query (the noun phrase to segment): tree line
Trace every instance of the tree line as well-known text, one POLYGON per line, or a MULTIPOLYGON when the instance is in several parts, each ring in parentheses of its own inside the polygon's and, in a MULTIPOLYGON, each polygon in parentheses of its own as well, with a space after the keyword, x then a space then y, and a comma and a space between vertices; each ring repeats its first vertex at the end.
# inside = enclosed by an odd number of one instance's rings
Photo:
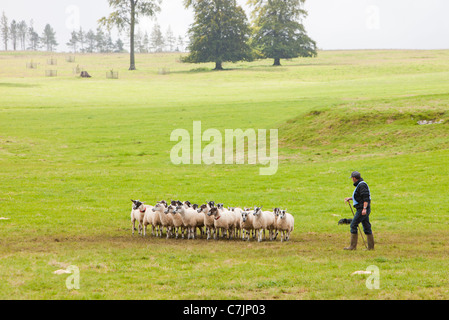
POLYGON ((48 51, 54 51, 58 44, 56 40, 56 32, 48 23, 40 36, 34 28, 32 19, 28 24, 25 20, 20 21, 12 20, 11 23, 3 11, 0 21, 0 34, 4 48, 7 51, 9 47, 13 50, 31 50, 36 51, 44 47, 48 51), (11 43, 11 47, 7 46, 11 43))
MULTIPOLYGON (((0 20, 0 34, 5 51, 12 50, 29 50, 33 51, 44 50, 52 52, 56 50, 58 45, 55 31, 50 24, 46 25, 41 35, 35 30, 33 21, 27 22, 23 20, 19 21, 13 20, 10 23, 4 11, 0 20)), ((69 40, 66 44, 69 49, 75 53, 92 53, 96 52, 101 53, 117 53, 126 52, 125 48, 125 44, 120 37, 114 41, 110 32, 104 30, 100 26, 95 30, 84 31, 82 27, 77 31, 72 31, 69 40)), ((164 52, 185 51, 185 39, 181 36, 175 36, 170 26, 164 34, 158 24, 155 24, 151 33, 138 31, 135 38, 137 52, 143 53, 154 52, 164 52)))
MULTIPOLYGON (((304 7, 305 0, 247 0, 252 9, 250 22, 243 8, 237 4, 237 0, 184 0, 185 8, 192 8, 194 12, 194 21, 189 30, 189 44, 187 48, 189 55, 183 58, 184 62, 194 63, 215 62, 215 70, 223 70, 223 62, 235 62, 245 60, 249 61, 261 58, 273 58, 275 67, 281 65, 281 59, 290 59, 300 57, 313 57, 317 55, 317 43, 308 36, 302 21, 308 14, 304 7)), ((128 32, 130 36, 130 70, 135 70, 135 28, 141 17, 153 17, 160 11, 161 0, 107 0, 112 10, 110 15, 99 20, 100 25, 106 26, 109 30, 114 27, 128 32)))
MULTIPOLYGON (((300 57, 313 57, 317 55, 317 43, 309 37, 302 22, 307 15, 304 5, 305 0, 247 0, 252 9, 250 21, 242 7, 238 5, 236 0, 184 0, 185 7, 194 9, 194 21, 188 31, 189 38, 187 48, 188 54, 182 61, 192 63, 215 62, 215 70, 222 70, 225 62, 249 61, 262 58, 273 58, 275 67, 281 65, 281 59, 290 59, 300 57)), ((135 29, 142 17, 154 17, 160 10, 161 0, 107 0, 113 12, 98 21, 99 25, 96 31, 73 31, 67 45, 75 52, 124 52, 122 39, 112 40, 111 30, 116 27, 120 33, 124 31, 128 34, 130 53, 130 70, 135 70, 135 52, 184 51, 185 43, 183 37, 175 37, 170 27, 164 35, 156 23, 150 35, 135 29)), ((12 41, 13 51, 18 48, 36 50, 43 47, 52 52, 57 47, 56 33, 48 23, 40 37, 34 29, 32 21, 28 27, 25 21, 9 23, 4 12, 0 22, 0 29, 5 49, 8 50, 8 42, 12 41)))

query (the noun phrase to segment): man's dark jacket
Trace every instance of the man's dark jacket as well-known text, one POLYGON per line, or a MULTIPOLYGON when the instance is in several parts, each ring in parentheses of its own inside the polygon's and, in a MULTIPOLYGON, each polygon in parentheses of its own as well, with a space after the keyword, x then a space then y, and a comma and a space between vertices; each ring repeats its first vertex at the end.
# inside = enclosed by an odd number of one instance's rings
POLYGON ((354 199, 359 203, 354 207, 358 209, 363 209, 364 203, 364 202, 368 202, 368 207, 370 207, 371 202, 370 191, 368 185, 365 183, 360 183, 365 180, 361 179, 355 183, 354 184, 354 185, 357 189, 354 195, 354 199))

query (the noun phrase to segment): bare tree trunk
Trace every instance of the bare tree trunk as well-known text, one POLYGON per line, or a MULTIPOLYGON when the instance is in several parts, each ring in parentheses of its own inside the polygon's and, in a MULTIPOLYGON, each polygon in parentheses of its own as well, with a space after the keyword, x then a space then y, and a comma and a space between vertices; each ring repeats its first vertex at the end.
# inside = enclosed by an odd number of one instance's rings
POLYGON ((130 66, 129 70, 136 70, 135 61, 135 45, 134 41, 135 35, 135 7, 136 3, 135 0, 130 0, 131 2, 131 16, 130 35, 130 66))
POLYGON ((281 66, 280 59, 281 58, 275 58, 275 60, 273 66, 281 66))

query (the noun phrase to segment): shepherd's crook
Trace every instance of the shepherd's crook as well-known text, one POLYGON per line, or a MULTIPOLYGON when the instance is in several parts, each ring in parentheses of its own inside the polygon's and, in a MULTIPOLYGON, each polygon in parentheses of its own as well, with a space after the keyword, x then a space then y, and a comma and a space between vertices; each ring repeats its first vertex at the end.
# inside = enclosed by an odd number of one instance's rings
MULTIPOLYGON (((358 228, 362 238, 364 244, 367 249, 368 249, 368 247, 364 238, 362 231, 360 227, 360 226, 359 224, 358 228)), ((348 200, 348 205, 349 205, 351 210, 354 217, 355 219, 355 214, 352 206, 350 202, 348 200)))

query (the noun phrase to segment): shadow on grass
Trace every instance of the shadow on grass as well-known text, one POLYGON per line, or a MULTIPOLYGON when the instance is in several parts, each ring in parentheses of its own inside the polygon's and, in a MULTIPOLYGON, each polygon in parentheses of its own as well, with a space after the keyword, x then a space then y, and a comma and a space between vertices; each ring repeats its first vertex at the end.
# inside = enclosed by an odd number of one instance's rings
POLYGON ((40 85, 34 84, 30 84, 12 83, 0 83, 0 87, 11 88, 30 88, 37 87, 40 85))
POLYGON ((190 74, 209 73, 225 71, 250 71, 259 72, 263 71, 268 72, 283 72, 287 71, 290 67, 304 67, 327 66, 333 66, 342 65, 344 64, 326 63, 310 63, 288 64, 279 66, 267 65, 245 66, 225 68, 222 70, 216 70, 212 68, 202 67, 189 70, 177 71, 172 71, 171 74, 190 74))

